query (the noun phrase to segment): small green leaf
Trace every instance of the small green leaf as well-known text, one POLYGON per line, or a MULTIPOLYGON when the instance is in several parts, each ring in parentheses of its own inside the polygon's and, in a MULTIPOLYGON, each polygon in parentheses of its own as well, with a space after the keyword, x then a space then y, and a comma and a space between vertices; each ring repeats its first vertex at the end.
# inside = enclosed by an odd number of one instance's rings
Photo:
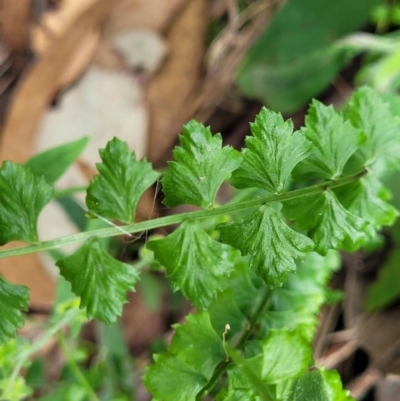
POLYGON ((272 397, 268 388, 265 384, 260 376, 259 364, 261 355, 248 359, 243 358, 238 351, 228 344, 227 343, 226 348, 230 358, 234 362, 241 377, 239 381, 236 379, 240 376, 237 374, 231 375, 229 379, 231 388, 245 388, 251 389, 260 396, 260 400, 265 401, 273 401, 272 397))
POLYGON ((216 401, 260 401, 260 398, 254 395, 254 392, 250 390, 232 390, 227 393, 225 392, 223 393, 221 392, 216 399, 216 401))
POLYGON ((324 254, 330 249, 344 249, 351 252, 355 250, 365 242, 365 234, 363 231, 366 227, 368 223, 360 218, 347 211, 339 202, 334 193, 330 189, 319 194, 309 197, 300 198, 285 202, 283 210, 287 217, 296 221, 297 226, 301 229, 308 231, 308 235, 312 238, 316 245, 316 249, 319 253, 324 254))
POLYGON ((269 384, 278 383, 298 376, 305 372, 312 360, 312 348, 310 344, 301 334, 296 331, 291 332, 286 328, 277 330, 271 329, 267 339, 262 341, 263 348, 261 370, 261 375, 264 382, 269 384))
POLYGON ((341 265, 341 258, 339 252, 334 250, 329 250, 325 256, 322 256, 314 251, 307 254, 306 258, 299 263, 296 274, 291 274, 284 286, 305 295, 303 296, 305 298, 312 293, 320 293, 321 291, 325 291, 325 287, 333 273, 339 269, 341 265))
MULTIPOLYGON (((308 311, 304 308, 299 308, 298 305, 294 305, 286 310, 268 310, 265 323, 269 329, 280 329, 285 327, 291 330, 295 330, 311 343, 315 335, 315 331, 319 321, 313 311, 308 311)), ((319 313, 320 308, 318 308, 319 313)), ((312 301, 311 297, 310 301, 312 301)))
POLYGON ((263 298, 266 287, 264 281, 254 275, 250 276, 248 264, 244 257, 235 264, 235 268, 229 278, 225 280, 223 291, 219 292, 214 300, 208 308, 212 324, 217 333, 224 333, 227 323, 231 327, 224 337, 228 340, 234 337, 240 332, 246 329, 249 322, 248 317, 254 313, 254 307, 260 303, 263 298), (257 285, 254 285, 252 278, 255 278, 257 285))
POLYGON ((307 178, 336 179, 341 175, 345 165, 349 158, 358 148, 363 140, 362 134, 353 127, 348 121, 344 121, 343 117, 334 110, 332 106, 325 106, 319 102, 313 99, 306 118, 306 126, 301 130, 305 135, 314 145, 311 154, 304 160, 298 164, 295 170, 295 175, 301 178, 307 178))
POLYGON ((46 204, 52 199, 53 189, 42 177, 38 178, 19 164, 13 163, 9 161, 5 161, 0 169, 0 246, 14 240, 20 240, 34 243, 38 242, 37 225, 38 216, 46 204))
POLYGON ((378 229, 383 226, 390 225, 395 221, 399 213, 394 207, 385 201, 389 197, 388 192, 377 179, 376 180, 371 174, 354 182, 336 189, 335 192, 340 202, 347 210, 355 215, 360 217, 367 221, 372 225, 374 229, 378 229))
POLYGON ((157 399, 165 401, 196 401, 196 396, 207 383, 207 378, 197 371, 180 360, 176 356, 168 354, 154 355, 155 364, 148 369, 143 380, 146 387, 157 399))
POLYGON ((152 170, 151 164, 144 159, 137 161, 134 153, 130 152, 126 143, 116 138, 108 142, 106 148, 99 151, 102 161, 96 165, 100 175, 94 177, 91 181, 87 191, 86 202, 89 211, 106 218, 111 219, 115 219, 125 223, 131 223, 133 220, 137 204, 144 191, 150 187, 158 178, 158 173, 152 170))
POLYGON ((254 357, 244 359, 234 352, 232 354, 230 348, 227 344, 227 349, 231 357, 237 366, 231 367, 228 372, 230 389, 253 389, 258 392, 261 397, 263 393, 262 388, 267 389, 267 385, 275 384, 299 377, 306 371, 312 359, 312 348, 308 340, 303 337, 298 331, 291 331, 287 328, 278 329, 270 329, 268 336, 261 342, 262 346, 262 352, 254 357))
POLYGON ((311 341, 315 334, 315 330, 318 323, 317 315, 322 305, 327 302, 330 294, 325 286, 335 270, 340 267, 340 257, 337 251, 330 250, 324 257, 315 252, 310 252, 298 265, 296 273, 290 274, 287 281, 279 288, 273 290, 271 296, 271 309, 266 316, 266 322, 269 328, 278 328, 287 327, 290 329, 295 329, 311 341))
POLYGON ((194 315, 190 315, 186 318, 187 322, 185 325, 175 325, 176 333, 173 338, 170 349, 167 353, 154 356, 155 364, 147 368, 147 372, 143 379, 144 383, 147 388, 155 398, 165 401, 196 401, 196 396, 207 383, 211 377, 216 366, 226 357, 222 345, 222 340, 212 328, 208 314, 207 312, 194 315))
POLYGON ((213 206, 215 197, 221 184, 231 176, 231 172, 240 165, 242 158, 241 154, 229 146, 221 148, 222 142, 221 134, 212 135, 209 128, 192 120, 183 127, 183 133, 180 137, 181 146, 176 147, 173 152, 174 157, 176 161, 168 162, 169 168, 162 178, 163 191, 166 195, 163 203, 167 206, 171 207, 183 204, 191 204, 205 208, 209 208, 213 206))
POLYGON ((236 262, 235 268, 230 277, 227 287, 232 289, 234 292, 236 302, 239 308, 245 316, 250 316, 254 308, 254 304, 260 302, 263 296, 262 292, 260 288, 265 288, 266 286, 264 281, 256 276, 254 272, 249 269, 248 261, 243 260, 243 257, 238 264, 236 262))
POLYGON ((24 167, 29 168, 34 175, 39 177, 43 176, 46 181, 50 184, 54 184, 68 168, 71 164, 75 162, 87 145, 91 137, 84 137, 76 141, 71 142, 52 148, 33 157, 27 161, 24 167))
POLYGON ((294 260, 305 256, 305 254, 313 249, 313 242, 308 238, 301 234, 294 231, 287 226, 275 210, 269 206, 263 206, 249 216, 241 220, 221 224, 216 227, 220 232, 222 241, 231 245, 241 251, 243 255, 251 255, 250 266, 255 269, 260 276, 272 287, 281 285, 289 273, 295 270, 296 266, 294 260))
POLYGON ((58 261, 56 265, 60 268, 60 272, 63 277, 71 283, 72 291, 77 295, 81 296, 80 308, 87 307, 87 315, 89 319, 95 318, 107 324, 111 324, 122 313, 122 304, 126 302, 126 292, 131 291, 138 280, 138 272, 134 267, 118 261, 111 257, 103 248, 98 238, 92 238, 87 241, 72 255, 58 261))
POLYGON ((350 395, 349 391, 343 389, 343 386, 339 374, 335 371, 327 371, 322 367, 318 367, 306 372, 306 373, 295 381, 292 388, 284 398, 279 397, 278 401, 311 401, 309 400, 318 401, 355 401, 350 395))
POLYGON ((251 129, 253 136, 246 137, 246 141, 247 148, 243 148, 243 161, 240 167, 233 173, 230 181, 232 185, 238 188, 246 188, 255 187, 265 189, 275 193, 279 193, 283 192, 288 178, 294 167, 309 154, 312 146, 303 133, 299 131, 293 133, 293 124, 291 120, 284 121, 281 115, 269 110, 264 107, 257 116, 255 122, 251 124, 251 129))
POLYGON ((222 333, 225 331, 226 324, 229 324, 230 328, 224 337, 228 340, 238 333, 246 329, 248 321, 244 314, 240 310, 235 300, 233 292, 231 288, 226 288, 223 292, 219 292, 216 298, 209 307, 208 309, 213 327, 217 332, 222 333))
POLYGON ((227 245, 218 242, 214 240, 207 234, 195 223, 186 221, 176 230, 165 238, 157 240, 150 241, 147 246, 150 250, 154 251, 155 257, 166 269, 166 273, 171 279, 174 290, 180 289, 185 296, 197 307, 201 309, 206 309, 215 296, 217 291, 221 289, 221 278, 229 276, 234 266, 235 260, 239 257, 239 252, 227 245))
POLYGON ((4 379, 0 379, 0 400, 13 401, 21 401, 26 399, 26 397, 30 395, 33 391, 30 387, 27 386, 24 378, 20 376, 13 381, 11 386, 9 378, 4 379))
POLYGON ((356 155, 360 164, 369 166, 373 164, 377 158, 383 157, 388 165, 393 164, 398 165, 400 161, 400 120, 392 115, 387 104, 385 104, 377 93, 369 87, 362 87, 353 94, 345 113, 346 118, 348 118, 355 128, 362 131, 366 138, 365 142, 356 155))
POLYGON ((24 319, 21 311, 27 311, 29 304, 29 290, 27 287, 10 283, 0 276, 0 314, 1 318, 0 323, 0 344, 4 344, 11 338, 15 337, 17 333, 16 330, 24 325, 24 319))
POLYGON ((173 327, 176 333, 172 340, 169 352, 179 356, 181 360, 193 368, 197 371, 202 373, 206 377, 211 377, 213 371, 216 365, 226 357, 222 344, 222 331, 219 337, 211 325, 210 317, 206 311, 195 315, 188 315, 186 318, 186 324, 175 324, 173 327))

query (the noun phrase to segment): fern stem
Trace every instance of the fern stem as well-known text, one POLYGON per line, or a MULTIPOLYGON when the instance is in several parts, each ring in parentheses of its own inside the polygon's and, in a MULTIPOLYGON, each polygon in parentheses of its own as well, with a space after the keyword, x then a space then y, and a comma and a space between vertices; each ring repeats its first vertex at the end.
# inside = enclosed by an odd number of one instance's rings
POLYGON ((273 202, 283 202, 298 198, 312 196, 333 188, 339 187, 355 181, 367 174, 368 170, 364 169, 356 173, 333 181, 329 181, 279 194, 270 195, 247 201, 232 204, 228 204, 214 209, 189 212, 148 220, 143 222, 126 225, 117 228, 113 227, 83 232, 46 241, 35 244, 0 250, 0 259, 27 254, 48 251, 66 245, 82 242, 88 239, 95 237, 103 238, 117 236, 121 235, 121 230, 132 234, 181 223, 187 220, 196 219, 204 219, 213 216, 227 214, 273 202))
POLYGON ((76 379, 82 386, 84 388, 85 388, 90 401, 100 401, 93 389, 91 385, 89 384, 81 370, 71 355, 71 353, 67 346, 65 338, 63 333, 59 332, 57 337, 61 348, 64 355, 66 359, 68 365, 76 379))
POLYGON ((262 298, 257 308, 254 313, 250 318, 248 328, 244 331, 237 344, 236 349, 241 349, 247 340, 254 331, 254 329, 263 311, 270 305, 271 301, 271 291, 267 288, 266 288, 262 298))
MULTIPOLYGON (((271 301, 270 294, 271 294, 270 290, 266 288, 260 302, 257 307, 255 311, 249 319, 249 323, 247 327, 240 338, 235 348, 236 350, 241 350, 248 338, 253 333, 258 321, 260 316, 267 306, 271 301)), ((203 388, 196 397, 196 401, 200 401, 213 389, 220 378, 225 372, 229 365, 233 362, 230 360, 223 360, 217 367, 209 381, 203 388)))

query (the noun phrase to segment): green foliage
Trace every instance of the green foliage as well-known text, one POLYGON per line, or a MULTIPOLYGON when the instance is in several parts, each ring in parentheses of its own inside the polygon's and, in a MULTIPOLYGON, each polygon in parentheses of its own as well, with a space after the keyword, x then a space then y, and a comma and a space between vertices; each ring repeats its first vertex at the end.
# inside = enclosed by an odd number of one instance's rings
POLYGON ((235 170, 230 181, 232 185, 238 188, 244 188, 255 187, 265 189, 273 193, 280 193, 284 190, 290 174, 294 167, 302 160, 306 158, 311 149, 311 144, 300 131, 293 133, 293 124, 291 120, 285 122, 280 114, 275 113, 263 107, 255 120, 251 125, 252 136, 246 138, 246 144, 247 148, 243 149, 243 162, 239 168, 235 170))
POLYGON ((27 310, 29 303, 29 289, 23 286, 10 283, 0 276, 0 312, 1 316, 0 325, 0 344, 4 343, 11 338, 16 336, 16 328, 21 328, 24 324, 24 319, 21 312, 27 310))
POLYGON ((271 22, 245 57, 236 80, 241 91, 245 95, 261 99, 269 108, 286 113, 295 111, 306 104, 313 97, 320 93, 332 83, 340 70, 351 58, 364 49, 354 48, 354 46, 345 46, 339 41, 345 36, 365 25, 368 21, 370 13, 377 4, 383 3, 383 0, 337 0, 333 2, 323 2, 319 0, 287 0, 281 10, 275 14, 271 22))
POLYGON ((392 234, 394 238, 393 250, 390 253, 385 261, 380 268, 377 279, 372 283, 368 289, 365 301, 366 308, 370 311, 374 311, 388 306, 397 300, 400 296, 400 288, 399 284, 400 276, 400 225, 398 220, 397 222, 392 228, 392 234))
POLYGON ((80 308, 87 308, 87 315, 89 319, 96 318, 108 324, 112 323, 122 313, 122 305, 126 300, 126 292, 133 289, 135 284, 138 280, 138 273, 134 267, 118 261, 111 257, 103 248, 99 240, 95 237, 85 242, 74 254, 58 261, 57 264, 63 277, 71 283, 72 291, 81 297, 80 308), (84 270, 81 266, 85 266, 84 270))
POLYGON ((281 397, 277 397, 279 401, 307 401, 311 399, 317 401, 354 401, 353 397, 350 397, 349 392, 343 389, 339 374, 335 371, 327 371, 323 368, 312 368, 299 378, 288 385, 281 397))
POLYGON ((207 234, 195 223, 187 221, 165 239, 154 240, 148 243, 148 248, 154 251, 155 257, 160 263, 166 267, 166 273, 171 279, 174 290, 180 289, 187 298, 196 306, 202 309, 206 309, 220 287, 220 281, 223 276, 228 276, 234 267, 234 263, 239 255, 239 252, 227 245, 222 244, 214 240, 207 234))
POLYGON ((19 164, 5 161, 0 169, 0 241, 0 246, 14 240, 19 240, 33 243, 38 242, 37 226, 37 222, 39 214, 46 204, 50 201, 53 191, 51 187, 45 182, 44 178, 38 178, 19 164))
MULTIPOLYGON (((30 394, 32 393, 32 389, 27 385, 25 379, 20 376, 16 377, 15 380, 10 380, 15 365, 18 358, 19 354, 27 349, 27 344, 21 341, 17 341, 15 338, 0 346, 0 400, 13 401, 18 401, 26 398, 30 394)), ((25 363, 25 367, 29 366, 29 363, 25 363)))
POLYGON ((277 330, 272 329, 266 339, 262 341, 262 353, 261 374, 267 384, 278 383, 291 378, 295 377, 307 368, 309 363, 312 358, 312 350, 311 346, 305 338, 300 334, 296 332, 291 332, 287 329, 277 330))
POLYGON ((303 235, 294 231, 285 224, 279 214, 270 206, 263 206, 252 214, 243 219, 222 224, 217 227, 221 234, 221 240, 240 250, 243 255, 251 255, 250 266, 255 269, 260 276, 263 277, 268 284, 273 287, 280 285, 285 281, 288 273, 295 271, 295 264, 294 260, 305 256, 307 252, 313 250, 314 244, 310 239, 303 235))
POLYGON ((106 148, 99 151, 102 161, 96 165, 100 175, 94 177, 91 181, 87 191, 86 203, 90 212, 94 213, 95 216, 99 215, 105 218, 118 220, 122 222, 129 223, 133 221, 137 204, 142 194, 157 180, 158 174, 152 170, 151 164, 145 160, 137 161, 135 155, 129 151, 127 144, 116 138, 115 138, 107 144, 106 148))
MULTIPOLYGON (((327 281, 339 264, 338 250, 354 251, 366 244, 381 227, 394 221, 398 211, 388 203, 388 193, 382 181, 387 172, 399 165, 399 121, 385 103, 369 89, 363 88, 356 92, 343 114, 314 101, 304 128, 293 133, 293 123, 263 108, 252 127, 253 136, 246 139, 247 147, 240 153, 229 147, 222 147, 222 139, 200 124, 191 122, 185 126, 180 145, 174 150, 175 162, 171 162, 162 179, 165 205, 193 204, 203 209, 131 224, 139 197, 159 177, 146 160, 137 161, 124 142, 114 139, 101 151, 102 163, 98 165, 100 175, 93 179, 88 189, 87 202, 90 213, 102 219, 115 219, 129 224, 122 227, 94 227, 89 231, 71 236, 37 243, 36 224, 39 212, 50 199, 53 191, 43 177, 38 177, 20 165, 5 161, 0 170, 0 239, 2 244, 15 239, 36 242, 30 245, 0 250, 0 258, 42 251, 53 251, 62 275, 71 285, 72 292, 81 298, 59 308, 49 329, 38 342, 18 354, 16 368, 3 370, 0 380, 11 378, 7 387, 2 380, 0 386, 5 393, 15 387, 18 393, 8 395, 18 400, 29 391, 19 372, 35 351, 64 325, 76 321, 71 327, 73 335, 80 331, 83 321, 77 305, 85 309, 86 316, 111 324, 120 315, 127 291, 132 290, 139 278, 139 269, 148 265, 164 268, 174 290, 179 290, 199 311, 186 317, 186 324, 174 326, 175 333, 168 351, 155 356, 144 377, 144 383, 157 401, 198 401, 207 396, 219 401, 245 400, 260 401, 352 400, 343 389, 337 374, 313 367, 311 343, 318 322, 317 315, 323 303, 337 300, 340 295, 326 288, 327 281), (120 231, 134 233, 179 224, 173 232, 160 239, 152 239, 142 253, 143 260, 132 266, 116 260, 104 249, 101 238, 120 235, 120 231), (229 179, 236 186, 244 189, 231 203, 215 206, 215 197, 221 185, 229 179), (65 257, 55 250, 60 246, 81 242, 83 246, 71 255, 65 257), (247 189, 257 187, 259 192, 247 189)), ((1 342, 7 341, 22 324, 21 310, 27 307, 27 289, 0 280, 1 342)), ((71 373, 76 375, 77 382, 68 384, 63 391, 72 399, 96 398, 99 375, 89 381, 81 373, 63 338, 59 337, 71 373)))
POLYGON ((333 106, 326 106, 315 100, 313 100, 307 114, 305 127, 302 130, 308 140, 314 144, 313 149, 309 157, 297 166, 296 172, 302 179, 306 178, 335 179, 341 176, 344 168, 349 158, 359 147, 362 143, 363 139, 361 132, 352 127, 349 121, 345 121, 342 116, 334 111, 333 106), (320 135, 323 131, 324 135, 320 135))
POLYGON ((173 154, 176 161, 168 162, 169 168, 162 178, 162 184, 165 195, 164 204, 170 207, 176 206, 182 204, 191 204, 206 208, 212 207, 218 190, 222 183, 230 177, 232 171, 236 169, 241 163, 242 157, 239 152, 229 146, 221 147, 222 143, 222 138, 219 134, 212 135, 210 129, 195 121, 191 121, 183 127, 183 133, 180 137, 181 146, 176 147, 173 154))
POLYGON ((43 152, 33 157, 25 163, 24 167, 30 169, 33 174, 38 177, 43 176, 46 181, 50 184, 54 184, 62 175, 67 169, 80 155, 88 144, 90 137, 84 137, 79 140, 64 144, 43 152))
POLYGON ((41 336, 31 343, 21 338, 11 340, 7 343, 0 346, 0 399, 9 401, 11 399, 17 401, 26 399, 26 395, 31 393, 35 385, 35 381, 32 376, 33 369, 35 369, 36 379, 40 376, 32 357, 57 333, 67 324, 71 324, 73 328, 79 325, 79 331, 85 321, 75 299, 74 299, 57 306, 52 317, 46 326, 46 328, 41 336), (19 374, 22 369, 27 369, 26 379, 19 374))
POLYGON ((12 387, 9 386, 8 379, 0 379, 0 392, 2 400, 13 401, 18 401, 24 399, 32 393, 32 391, 25 383, 22 377, 18 377, 14 382, 12 387))
POLYGON ((363 87, 354 93, 345 112, 345 115, 356 129, 360 129, 367 139, 363 145, 355 155, 359 164, 374 169, 377 159, 381 163, 385 163, 389 167, 393 166, 398 167, 400 160, 400 119, 392 115, 387 104, 382 101, 373 90, 367 87, 363 87))
POLYGON ((399 284, 400 270, 400 249, 396 248, 390 255, 388 259, 381 268, 377 279, 369 288, 367 294, 365 306, 370 311, 374 311, 385 307, 396 301, 400 296, 400 288, 399 284))
POLYGON ((380 228, 380 227, 393 224, 398 215, 398 210, 387 202, 390 195, 386 189, 374 176, 370 175, 366 177, 363 177, 358 181, 339 188, 335 192, 342 205, 351 213, 362 218, 369 223, 371 228, 380 228))
POLYGON ((322 193, 308 198, 301 198, 286 202, 284 206, 284 212, 288 218, 295 220, 297 226, 301 229, 306 230, 316 245, 316 250, 322 254, 326 253, 329 249, 344 249, 351 252, 355 250, 361 246, 365 239, 365 234, 363 230, 367 226, 367 222, 356 216, 351 213, 342 206, 333 192, 328 189, 322 193))
MULTIPOLYGON (((301 333, 284 328, 285 329, 271 329, 268 336, 261 342, 261 353, 253 357, 246 360, 246 365, 251 367, 264 384, 276 384, 299 376, 306 371, 312 358, 312 348, 308 341, 303 337, 301 333)), ((252 388, 251 383, 246 383, 246 372, 240 367, 229 371, 229 380, 232 387, 237 389, 242 388, 252 388)))
POLYGON ((188 316, 186 325, 175 325, 176 334, 167 353, 155 356, 155 360, 156 364, 149 367, 144 378, 144 382, 146 386, 156 398, 165 401, 196 401, 196 395, 203 387, 211 377, 214 369, 225 356, 221 338, 217 336, 210 323, 209 315, 205 312, 188 316))

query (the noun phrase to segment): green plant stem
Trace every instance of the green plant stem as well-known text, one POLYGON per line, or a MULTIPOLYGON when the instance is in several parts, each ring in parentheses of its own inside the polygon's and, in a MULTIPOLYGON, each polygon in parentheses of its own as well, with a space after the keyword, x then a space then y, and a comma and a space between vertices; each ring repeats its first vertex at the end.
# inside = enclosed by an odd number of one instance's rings
POLYGON ((254 390, 255 390, 263 401, 276 401, 270 393, 268 389, 262 381, 247 363, 246 359, 242 357, 239 352, 228 345, 228 352, 231 358, 235 364, 241 368, 241 372, 245 375, 252 385, 254 390))
POLYGON ((15 256, 46 251, 57 248, 61 246, 82 242, 90 238, 95 237, 103 238, 121 235, 121 232, 136 233, 167 226, 181 223, 187 220, 196 219, 203 219, 217 215, 227 214, 273 202, 283 202, 297 198, 313 196, 323 192, 328 189, 339 187, 355 181, 367 174, 367 170, 364 169, 356 173, 333 181, 328 181, 311 186, 279 194, 271 195, 247 201, 232 204, 228 204, 214 209, 189 212, 168 216, 158 218, 142 222, 126 225, 119 227, 113 227, 83 232, 78 234, 58 238, 31 245, 0 250, 0 259, 15 256))
MULTIPOLYGON (((271 301, 270 297, 271 291, 267 288, 265 288, 262 298, 255 311, 250 318, 248 325, 239 340, 236 346, 235 345, 235 349, 239 350, 243 347, 249 336, 253 333, 257 323, 260 316, 263 311, 271 301)), ((208 383, 204 386, 197 396, 195 401, 200 401, 213 389, 220 378, 225 372, 232 361, 228 359, 220 363, 214 372, 208 383)))
POLYGON ((59 343, 65 357, 68 365, 78 382, 86 389, 88 397, 92 401, 100 401, 93 389, 86 379, 81 370, 71 355, 71 353, 66 343, 64 335, 60 332, 57 337, 58 337, 59 343))
POLYGON ((62 327, 69 324, 75 320, 81 310, 77 308, 73 308, 66 311, 60 320, 59 320, 47 328, 43 335, 38 340, 31 344, 28 348, 23 350, 19 355, 9 380, 10 386, 12 386, 17 378, 25 362, 35 353, 43 347, 50 338, 56 335, 56 333, 60 331, 62 327))
POLYGON ((251 317, 247 329, 243 333, 238 342, 235 348, 240 350, 253 332, 256 325, 260 316, 265 309, 270 305, 271 301, 271 291, 267 288, 266 288, 262 298, 257 308, 254 313, 251 317))
POLYGON ((364 52, 366 51, 377 52, 381 54, 389 54, 393 52, 396 48, 398 46, 396 42, 393 38, 382 37, 377 35, 363 32, 364 33, 357 33, 351 34, 337 41, 334 45, 337 49, 350 50, 357 52, 364 52))

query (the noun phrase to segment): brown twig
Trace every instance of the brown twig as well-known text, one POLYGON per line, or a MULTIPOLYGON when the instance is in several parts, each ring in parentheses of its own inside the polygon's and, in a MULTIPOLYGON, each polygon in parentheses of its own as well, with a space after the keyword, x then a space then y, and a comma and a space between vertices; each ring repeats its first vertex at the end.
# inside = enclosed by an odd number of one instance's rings
POLYGON ((324 367, 328 369, 334 368, 349 357, 349 356, 353 354, 358 347, 357 341, 351 340, 336 351, 324 358, 319 359, 316 364, 324 367))
POLYGON ((314 359, 320 359, 323 355, 326 348, 327 342, 327 335, 333 331, 334 329, 340 314, 340 305, 334 305, 332 306, 325 306, 322 310, 320 321, 321 321, 316 335, 314 341, 314 359))
POLYGON ((358 400, 363 398, 374 385, 382 378, 382 374, 376 369, 370 366, 365 372, 350 383, 347 387, 353 397, 358 400))

